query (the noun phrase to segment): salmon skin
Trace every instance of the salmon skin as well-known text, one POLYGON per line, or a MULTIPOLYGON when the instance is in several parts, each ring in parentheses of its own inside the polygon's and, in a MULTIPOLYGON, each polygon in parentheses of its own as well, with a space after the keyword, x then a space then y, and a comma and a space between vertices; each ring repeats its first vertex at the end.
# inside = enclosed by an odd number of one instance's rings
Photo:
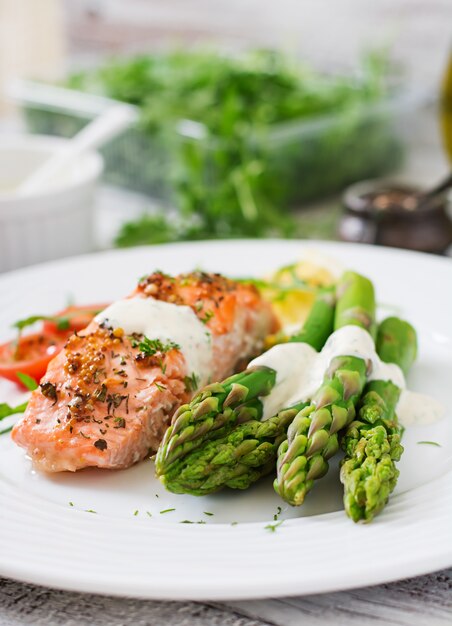
MULTIPOLYGON (((48 472, 73 471, 88 467, 117 469, 129 467, 156 450, 175 410, 193 396, 200 381, 188 366, 189 357, 170 337, 164 340, 128 331, 103 319, 95 318, 85 330, 71 336, 64 349, 51 361, 39 387, 32 394, 25 414, 12 430, 12 440, 27 451, 37 469, 48 472)), ((264 301, 254 286, 237 282, 216 274, 197 272, 171 277, 159 271, 142 278, 133 293, 124 301, 127 305, 131 299, 150 299, 180 307, 187 313, 187 306, 196 315, 211 343, 211 350, 206 352, 212 381, 224 379, 235 371, 239 363, 244 363, 261 350, 265 336, 277 329, 277 323, 269 304, 264 301)), ((173 316, 182 310, 170 307, 173 316)))

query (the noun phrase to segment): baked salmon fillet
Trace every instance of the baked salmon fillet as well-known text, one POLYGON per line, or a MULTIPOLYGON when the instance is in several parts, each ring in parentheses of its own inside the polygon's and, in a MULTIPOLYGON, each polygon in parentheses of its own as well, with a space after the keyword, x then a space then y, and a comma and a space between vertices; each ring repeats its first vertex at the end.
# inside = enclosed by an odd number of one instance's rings
POLYGON ((220 275, 197 272, 172 277, 159 272, 141 278, 133 293, 127 298, 112 304, 94 319, 85 330, 69 338, 64 349, 51 362, 37 389, 33 392, 24 416, 13 428, 12 437, 15 443, 24 448, 38 469, 49 472, 74 471, 87 467, 114 469, 125 468, 141 460, 157 448, 175 410, 193 396, 196 389, 210 382, 224 379, 261 350, 266 335, 277 330, 277 323, 269 304, 262 299, 255 287, 230 280, 220 275))

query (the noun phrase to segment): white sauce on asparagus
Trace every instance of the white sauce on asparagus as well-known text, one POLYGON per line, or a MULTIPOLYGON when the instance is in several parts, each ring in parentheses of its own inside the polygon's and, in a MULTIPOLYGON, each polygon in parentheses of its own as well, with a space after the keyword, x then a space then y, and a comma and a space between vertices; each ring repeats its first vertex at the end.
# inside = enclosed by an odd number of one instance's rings
POLYGON ((179 345, 186 362, 188 375, 195 373, 199 378, 199 387, 208 383, 212 368, 212 347, 211 334, 206 325, 202 323, 190 307, 183 305, 178 305, 154 299, 150 297, 144 298, 135 297, 114 302, 94 318, 99 324, 105 321, 114 328, 122 328, 127 335, 134 333, 141 334, 151 339, 158 339, 162 341, 172 341, 179 345))
POLYGON ((258 365, 270 367, 277 372, 276 385, 270 394, 262 399, 264 407, 264 419, 269 418, 284 407, 309 400, 321 385, 328 366, 335 357, 344 355, 362 358, 368 363, 368 380, 390 380, 403 390, 396 410, 400 423, 404 425, 430 423, 441 418, 444 411, 442 405, 432 398, 407 390, 403 371, 395 364, 384 363, 378 356, 375 349, 374 341, 367 331, 357 326, 350 325, 337 330, 330 336, 321 352, 317 353, 311 346, 303 343, 289 343, 277 345, 251 362, 249 367, 258 365))

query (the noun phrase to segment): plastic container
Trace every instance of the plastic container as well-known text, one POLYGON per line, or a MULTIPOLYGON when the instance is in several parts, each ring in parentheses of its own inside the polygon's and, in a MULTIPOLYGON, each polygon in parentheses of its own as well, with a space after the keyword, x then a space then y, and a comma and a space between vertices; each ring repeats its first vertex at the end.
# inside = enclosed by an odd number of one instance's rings
MULTIPOLYGON (((366 108, 362 107, 347 110, 338 114, 273 125, 260 135, 247 138, 248 147, 264 167, 266 197, 283 206, 301 206, 304 202, 318 199, 342 190, 346 185, 362 179, 379 176, 395 170, 402 162, 404 153, 404 134, 409 135, 407 113, 415 111, 424 99, 417 94, 403 93, 366 108)), ((138 126, 127 131, 102 149, 105 162, 105 178, 109 182, 141 192, 170 204, 175 204, 173 195, 175 161, 179 174, 185 166, 186 184, 193 184, 189 163, 195 161, 204 163, 202 183, 214 187, 224 174, 216 165, 216 154, 221 152, 221 140, 209 134, 202 124, 188 120, 181 120, 171 137, 166 134, 143 132, 138 126)), ((15 85, 13 96, 22 105, 28 127, 31 131, 70 137, 92 118, 114 102, 110 99, 25 81, 15 85)))
POLYGON ((60 138, 41 136, 20 135, 3 137, 0 149, 0 272, 40 262, 93 251, 93 220, 96 185, 103 168, 102 158, 95 152, 87 153, 57 181, 45 191, 28 196, 19 196, 14 193, 14 188, 42 162, 46 159, 66 141, 60 138))

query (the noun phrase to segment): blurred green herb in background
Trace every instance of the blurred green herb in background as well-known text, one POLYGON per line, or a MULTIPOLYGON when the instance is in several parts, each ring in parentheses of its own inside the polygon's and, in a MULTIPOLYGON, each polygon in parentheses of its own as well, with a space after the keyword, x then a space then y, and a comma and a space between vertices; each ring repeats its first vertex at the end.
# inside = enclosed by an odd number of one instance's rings
POLYGON ((303 236, 303 227, 287 209, 338 191, 354 180, 379 175, 393 168, 400 161, 400 147, 392 131, 387 113, 370 113, 372 106, 384 100, 388 95, 385 79, 387 72, 386 55, 367 54, 359 72, 352 76, 327 76, 319 74, 276 51, 256 51, 237 57, 225 56, 218 52, 194 50, 151 54, 127 60, 110 61, 99 69, 72 76, 67 84, 72 88, 98 93, 139 106, 142 112, 139 128, 129 131, 127 141, 134 139, 133 149, 126 149, 126 137, 115 140, 105 153, 110 181, 128 185, 161 199, 160 211, 123 226, 116 241, 121 246, 212 238, 282 236, 303 236))

